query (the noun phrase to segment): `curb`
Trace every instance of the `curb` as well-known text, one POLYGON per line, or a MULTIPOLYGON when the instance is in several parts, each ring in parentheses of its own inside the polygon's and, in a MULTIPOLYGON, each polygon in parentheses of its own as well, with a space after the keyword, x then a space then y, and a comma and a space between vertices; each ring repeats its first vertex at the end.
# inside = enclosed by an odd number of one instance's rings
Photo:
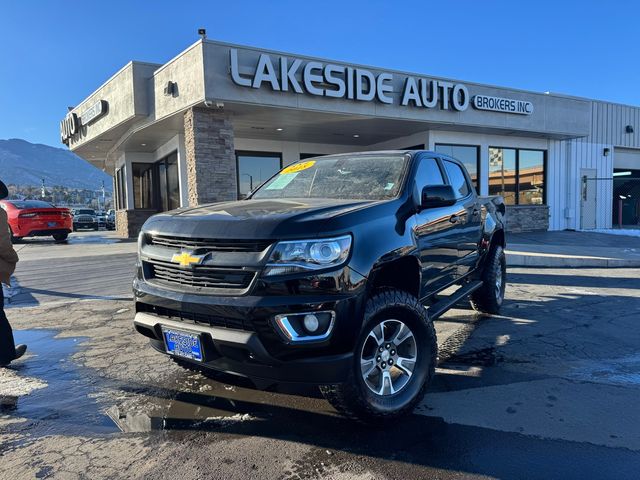
POLYGON ((543 253, 525 252, 511 252, 507 249, 506 253, 508 265, 516 267, 555 267, 559 268, 564 267, 617 268, 633 268, 640 267, 640 258, 629 259, 619 258, 593 257, 543 253))

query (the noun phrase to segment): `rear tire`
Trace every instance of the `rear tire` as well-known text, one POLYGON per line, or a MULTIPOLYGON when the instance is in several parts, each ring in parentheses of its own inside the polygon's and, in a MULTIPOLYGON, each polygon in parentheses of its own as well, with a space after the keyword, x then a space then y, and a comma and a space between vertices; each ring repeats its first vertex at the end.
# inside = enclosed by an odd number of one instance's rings
POLYGON ((482 287, 472 293, 470 303, 475 310, 484 313, 495 314, 499 314, 501 307, 503 303, 507 277, 506 266, 506 259, 503 248, 499 245, 493 247, 488 254, 485 264, 481 279, 483 283, 482 287))
POLYGON ((10 233, 10 237, 12 244, 16 244, 21 242, 23 237, 19 237, 15 236, 14 235, 12 230, 10 226, 9 229, 10 233))
POLYGON ((411 412, 422 399, 434 374, 437 356, 437 345, 435 329, 427 314, 425 307, 414 297, 408 293, 400 290, 386 288, 376 292, 367 302, 360 335, 356 343, 352 368, 346 383, 320 386, 320 392, 342 415, 364 423, 378 423, 397 418, 411 412))
POLYGON ((60 243, 65 242, 68 238, 68 233, 62 233, 58 234, 54 234, 52 235, 56 243, 60 243))

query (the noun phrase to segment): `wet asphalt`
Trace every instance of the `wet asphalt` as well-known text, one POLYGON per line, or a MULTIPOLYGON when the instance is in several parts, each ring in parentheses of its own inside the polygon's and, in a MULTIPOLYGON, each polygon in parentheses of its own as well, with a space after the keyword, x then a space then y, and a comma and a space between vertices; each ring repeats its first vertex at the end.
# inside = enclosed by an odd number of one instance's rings
MULTIPOLYGON (((449 312, 442 320, 456 327, 440 340, 441 365, 425 401, 415 414, 384 427, 365 427, 343 419, 322 399, 314 387, 281 384, 275 391, 257 391, 241 379, 221 375, 215 380, 184 370, 151 349, 131 329, 132 308, 122 285, 130 281, 122 272, 120 283, 110 279, 93 290, 87 286, 85 297, 69 298, 66 288, 47 288, 47 296, 36 292, 36 265, 25 262, 16 275, 25 303, 14 303, 7 309, 18 342, 29 344, 29 356, 0 373, 0 478, 278 478, 289 479, 316 478, 541 478, 637 478, 640 467, 640 362, 637 358, 640 345, 640 270, 577 270, 512 269, 504 314, 499 317, 478 317, 465 307, 449 312)), ((127 252, 110 255, 101 251, 76 259, 66 259, 72 283, 76 275, 98 276, 105 261, 113 272, 125 271, 131 260, 127 252)))

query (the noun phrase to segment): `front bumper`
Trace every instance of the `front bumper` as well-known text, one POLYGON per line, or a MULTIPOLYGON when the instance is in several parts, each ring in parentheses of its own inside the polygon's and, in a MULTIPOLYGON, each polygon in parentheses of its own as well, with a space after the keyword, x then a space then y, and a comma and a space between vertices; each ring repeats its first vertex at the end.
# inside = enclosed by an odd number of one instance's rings
POLYGON ((82 229, 94 229, 99 227, 99 225, 97 221, 95 222, 74 222, 73 225, 73 229, 77 230, 82 229))
POLYGON ((363 290, 359 288, 330 292, 318 292, 314 295, 304 294, 227 296, 192 294, 165 289, 137 277, 134 281, 134 292, 137 313, 134 322, 137 331, 150 338, 153 347, 165 353, 165 346, 160 325, 201 334, 205 367, 247 377, 254 380, 324 384, 340 383, 346 381, 353 359, 353 345, 361 327, 363 290), (329 337, 321 342, 305 344, 289 344, 274 323, 275 315, 315 311, 331 310, 335 312, 335 323, 329 337))
POLYGON ((134 325, 137 331, 151 339, 151 344, 156 350, 165 353, 161 326, 170 327, 200 335, 203 352, 203 366, 228 373, 263 381, 284 382, 295 382, 325 384, 339 383, 346 380, 353 358, 353 353, 347 353, 294 360, 280 360, 270 355, 255 332, 193 324, 168 319, 145 313, 137 313, 134 320, 134 325))

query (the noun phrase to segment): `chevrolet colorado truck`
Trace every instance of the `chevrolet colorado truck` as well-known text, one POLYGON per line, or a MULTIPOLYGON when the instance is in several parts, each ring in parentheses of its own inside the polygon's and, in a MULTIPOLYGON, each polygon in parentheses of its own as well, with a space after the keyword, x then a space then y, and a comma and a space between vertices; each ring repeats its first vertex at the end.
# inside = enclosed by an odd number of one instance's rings
POLYGON ((506 276, 504 219, 505 207, 501 197, 478 198, 464 165, 451 157, 428 151, 384 151, 316 157, 288 166, 252 192, 246 199, 175 210, 150 217, 139 234, 139 257, 133 285, 136 311, 134 329, 149 338, 154 349, 171 356, 182 366, 207 373, 224 372, 249 378, 259 389, 287 381, 317 384, 325 397, 342 415, 369 423, 394 418, 411 411, 422 398, 436 368, 437 344, 433 321, 458 302, 468 299, 477 311, 497 314, 504 299, 506 276))

